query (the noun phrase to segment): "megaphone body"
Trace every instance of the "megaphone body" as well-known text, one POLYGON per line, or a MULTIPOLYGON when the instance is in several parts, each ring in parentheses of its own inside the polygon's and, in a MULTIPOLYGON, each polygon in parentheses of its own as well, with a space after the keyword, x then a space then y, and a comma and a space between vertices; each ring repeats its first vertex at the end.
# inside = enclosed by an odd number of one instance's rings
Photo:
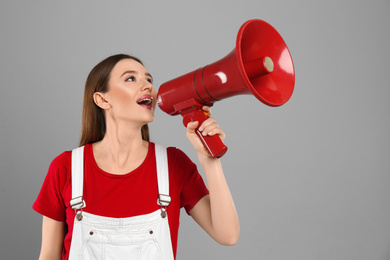
MULTIPOLYGON (((280 106, 287 102, 290 98, 294 89, 295 79, 294 67, 290 53, 283 39, 273 27, 264 21, 255 19, 248 21, 242 25, 237 35, 236 48, 223 58, 213 63, 164 83, 159 87, 157 98, 159 107, 165 112, 171 115, 182 114, 185 127, 190 121, 199 121, 199 125, 210 116, 202 110, 202 106, 211 106, 216 102, 232 96, 244 94, 251 94, 268 106, 280 106)), ((227 149, 218 136, 204 136, 197 130, 195 130, 212 157, 220 158, 226 153, 227 149)))

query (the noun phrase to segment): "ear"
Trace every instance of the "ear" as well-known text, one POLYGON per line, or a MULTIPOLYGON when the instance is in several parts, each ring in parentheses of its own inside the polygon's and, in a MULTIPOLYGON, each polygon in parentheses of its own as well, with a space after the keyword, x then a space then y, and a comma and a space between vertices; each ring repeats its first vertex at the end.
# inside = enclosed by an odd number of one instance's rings
POLYGON ((93 99, 96 105, 100 107, 101 109, 106 110, 110 108, 110 104, 108 102, 105 97, 105 94, 100 92, 95 92, 93 95, 93 99))

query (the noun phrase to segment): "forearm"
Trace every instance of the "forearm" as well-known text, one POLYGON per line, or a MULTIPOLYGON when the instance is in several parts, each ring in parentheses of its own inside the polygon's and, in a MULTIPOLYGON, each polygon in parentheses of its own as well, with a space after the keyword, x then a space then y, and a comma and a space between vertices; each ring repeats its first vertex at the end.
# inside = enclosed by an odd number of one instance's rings
POLYGON ((61 260, 61 255, 56 254, 54 255, 44 255, 41 253, 39 257, 39 260, 61 260))
POLYGON ((205 173, 210 194, 210 210, 212 230, 215 241, 216 240, 222 244, 232 245, 237 242, 239 235, 239 222, 237 213, 233 199, 222 169, 221 161, 218 159, 213 159, 206 156, 199 155, 199 160, 205 173))
POLYGON ((40 255, 38 260, 60 260, 62 255, 62 247, 64 239, 65 233, 65 223, 54 220, 44 216, 42 224, 42 242, 40 255))

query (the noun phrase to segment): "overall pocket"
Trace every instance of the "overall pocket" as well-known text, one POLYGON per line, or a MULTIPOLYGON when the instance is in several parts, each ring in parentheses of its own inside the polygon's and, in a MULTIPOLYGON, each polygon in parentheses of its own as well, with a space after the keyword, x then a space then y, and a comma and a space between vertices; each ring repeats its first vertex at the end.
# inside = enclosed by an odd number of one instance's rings
POLYGON ((95 259, 98 260, 121 260, 136 259, 140 260, 161 259, 161 251, 152 229, 133 232, 108 232, 96 230, 91 230, 89 233, 89 237, 85 242, 81 251, 81 258, 85 260, 95 259))

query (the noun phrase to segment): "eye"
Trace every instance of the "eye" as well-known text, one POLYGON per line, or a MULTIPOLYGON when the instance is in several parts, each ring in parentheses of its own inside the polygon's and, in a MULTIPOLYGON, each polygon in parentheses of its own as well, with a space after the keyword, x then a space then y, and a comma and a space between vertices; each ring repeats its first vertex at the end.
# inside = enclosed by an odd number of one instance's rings
POLYGON ((153 84, 153 79, 152 78, 148 78, 147 81, 152 84, 153 84))
POLYGON ((137 79, 133 76, 130 77, 125 80, 128 82, 132 82, 136 80, 137 79))

